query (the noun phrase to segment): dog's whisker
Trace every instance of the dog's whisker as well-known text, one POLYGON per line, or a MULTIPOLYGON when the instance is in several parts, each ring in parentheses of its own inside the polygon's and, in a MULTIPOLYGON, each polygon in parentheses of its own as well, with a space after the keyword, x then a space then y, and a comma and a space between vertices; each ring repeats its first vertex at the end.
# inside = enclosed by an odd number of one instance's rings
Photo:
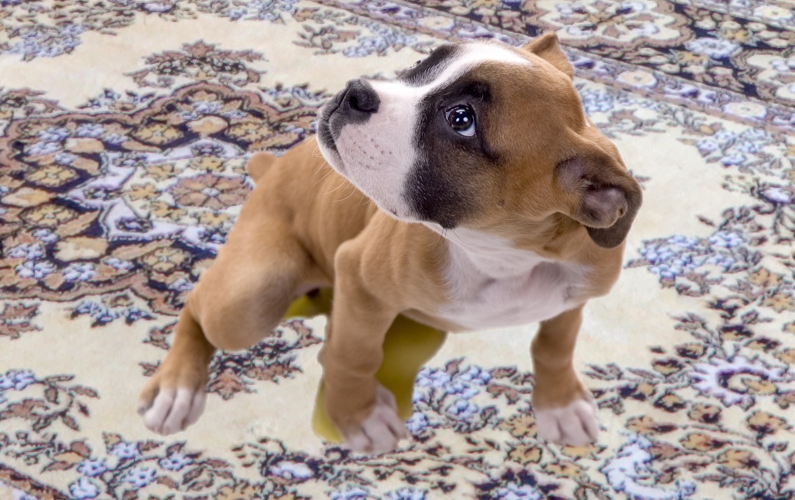
MULTIPOLYGON (((312 186, 316 185, 321 182, 327 177, 331 174, 332 171, 330 170, 322 176, 319 180, 312 184, 314 185, 312 186)), ((319 172, 320 169, 317 169, 319 170, 315 172, 316 175, 318 171, 319 172)))
POLYGON ((384 212, 380 212, 382 213, 382 217, 381 220, 372 228, 374 229, 378 228, 384 221, 384 220, 390 216, 384 212))
POLYGON ((350 185, 349 183, 342 181, 341 181, 338 186, 331 190, 326 193, 327 195, 332 193, 346 185, 350 185))
POLYGON ((341 202, 346 200, 352 197, 356 192, 357 191, 355 187, 351 185, 351 186, 353 189, 353 190, 350 195, 349 195, 342 199, 336 200, 333 201, 335 202, 341 202))

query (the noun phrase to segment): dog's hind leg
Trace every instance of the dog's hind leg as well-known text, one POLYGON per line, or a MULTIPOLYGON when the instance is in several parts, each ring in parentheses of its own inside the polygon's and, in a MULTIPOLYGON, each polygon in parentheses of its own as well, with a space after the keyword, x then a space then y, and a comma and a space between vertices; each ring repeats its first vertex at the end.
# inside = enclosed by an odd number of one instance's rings
POLYGON ((292 234, 290 224, 261 206, 267 194, 255 191, 243 209, 215 263, 205 271, 196 287, 190 293, 175 330, 172 346, 159 368, 145 386, 139 398, 138 409, 149 429, 162 434, 178 432, 196 421, 204 409, 205 389, 208 378, 208 365, 216 349, 237 350, 248 348, 268 335, 279 323, 292 300, 319 281, 319 275, 312 259, 292 234))

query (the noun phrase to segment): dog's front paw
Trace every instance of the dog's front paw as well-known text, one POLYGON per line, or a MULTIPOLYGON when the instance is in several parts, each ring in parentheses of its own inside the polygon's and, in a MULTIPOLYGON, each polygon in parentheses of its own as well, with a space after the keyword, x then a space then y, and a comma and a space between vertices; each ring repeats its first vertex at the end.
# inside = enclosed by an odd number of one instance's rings
POLYGON ((584 396, 575 400, 566 406, 557 408, 535 408, 535 414, 538 436, 545 441, 561 444, 576 446, 583 446, 598 439, 599 425, 597 415, 597 408, 591 395, 587 391, 584 396))
POLYGON ((184 366, 180 369, 169 369, 169 365, 166 360, 148 382, 140 394, 137 406, 138 414, 143 417, 144 423, 148 429, 162 435, 169 435, 183 430, 197 421, 205 409, 206 396, 205 391, 206 377, 206 370, 189 370, 184 366))
POLYGON ((404 423, 397 413, 397 405, 394 395, 387 389, 379 384, 376 395, 376 404, 370 415, 353 430, 346 433, 344 437, 345 445, 354 451, 365 453, 384 453, 396 449, 399 440, 409 436, 404 423))

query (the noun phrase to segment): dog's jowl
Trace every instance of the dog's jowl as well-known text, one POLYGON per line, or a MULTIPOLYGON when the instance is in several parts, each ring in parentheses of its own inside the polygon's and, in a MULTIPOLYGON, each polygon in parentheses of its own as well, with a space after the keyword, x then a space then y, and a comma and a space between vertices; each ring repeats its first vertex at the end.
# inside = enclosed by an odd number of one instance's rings
POLYGON ((532 398, 540 439, 580 446, 596 439, 599 431, 595 405, 573 369, 572 358, 586 300, 608 293, 620 274, 625 237, 641 204, 641 193, 615 148, 587 119, 571 80, 574 71, 551 33, 516 49, 493 41, 445 45, 391 82, 354 79, 321 110, 317 134, 279 158, 262 153, 252 156, 248 169, 257 182, 214 265, 203 274, 181 313, 171 350, 140 396, 139 409, 148 428, 165 434, 179 431, 197 420, 204 407, 208 362, 216 349, 244 350, 270 333, 294 299, 316 288, 334 287, 334 303, 320 360, 323 365, 328 415, 354 451, 391 451, 406 433, 391 393, 376 382, 385 333, 398 314, 449 332, 539 322, 540 327, 531 347, 536 381, 532 398))

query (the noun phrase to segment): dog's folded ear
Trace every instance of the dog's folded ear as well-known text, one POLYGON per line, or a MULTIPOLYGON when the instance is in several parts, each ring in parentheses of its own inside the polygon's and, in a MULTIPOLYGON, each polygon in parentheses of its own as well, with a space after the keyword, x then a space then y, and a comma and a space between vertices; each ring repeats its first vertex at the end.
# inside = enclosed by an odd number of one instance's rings
POLYGON ((574 77, 574 68, 560 47, 558 36, 555 32, 548 32, 543 35, 533 39, 522 46, 523 50, 530 52, 547 61, 570 78, 574 77))
POLYGON ((623 242, 642 203, 642 192, 639 184, 619 161, 593 144, 590 147, 557 164, 554 174, 557 185, 561 191, 565 206, 563 210, 565 214, 585 226, 591 239, 600 247, 611 248, 618 246, 623 242))

